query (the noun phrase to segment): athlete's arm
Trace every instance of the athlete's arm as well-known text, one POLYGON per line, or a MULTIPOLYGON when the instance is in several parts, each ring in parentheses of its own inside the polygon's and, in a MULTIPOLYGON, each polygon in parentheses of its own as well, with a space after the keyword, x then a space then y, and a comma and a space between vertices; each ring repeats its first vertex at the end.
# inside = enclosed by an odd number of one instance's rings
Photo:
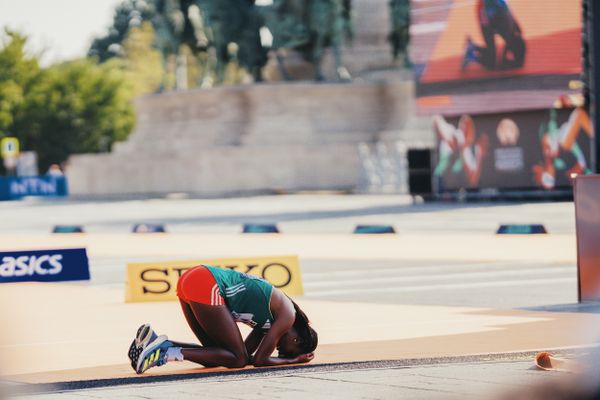
POLYGON ((248 355, 250 356, 256 351, 262 340, 265 334, 263 330, 259 328, 255 328, 249 333, 244 342, 248 355))
POLYGON ((275 349, 280 339, 293 325, 295 318, 295 311, 292 303, 281 293, 274 291, 271 300, 271 309, 274 313, 275 320, 259 345, 253 360, 253 366, 273 366, 300 363, 309 362, 314 356, 311 354, 302 354, 296 357, 290 359, 271 356, 275 349))
POLYGON ((293 311, 285 310, 284 312, 280 312, 276 319, 267 333, 264 337, 259 346, 254 357, 254 366, 269 366, 290 364, 294 362, 289 359, 285 359, 271 356, 275 349, 280 338, 292 327, 294 320, 294 315, 293 311))

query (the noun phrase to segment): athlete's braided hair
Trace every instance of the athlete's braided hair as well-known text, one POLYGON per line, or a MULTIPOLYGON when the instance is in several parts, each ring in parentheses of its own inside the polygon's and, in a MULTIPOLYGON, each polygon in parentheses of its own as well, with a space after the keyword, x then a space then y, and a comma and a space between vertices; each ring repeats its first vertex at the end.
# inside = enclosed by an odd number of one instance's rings
POLYGON ((310 353, 314 351, 318 344, 318 336, 316 331, 310 326, 310 322, 307 316, 293 300, 292 300, 296 313, 295 319, 293 327, 299 335, 301 339, 301 344, 302 354, 310 353))

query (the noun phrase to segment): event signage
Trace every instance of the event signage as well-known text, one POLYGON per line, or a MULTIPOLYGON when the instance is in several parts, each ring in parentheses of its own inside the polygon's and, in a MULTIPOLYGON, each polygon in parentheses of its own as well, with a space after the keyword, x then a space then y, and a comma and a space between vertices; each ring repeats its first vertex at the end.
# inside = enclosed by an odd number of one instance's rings
POLYGON ((571 176, 576 175, 586 175, 592 172, 591 153, 594 134, 590 117, 583 108, 564 108, 529 111, 444 117, 440 115, 433 117, 433 126, 437 136, 437 151, 433 175, 439 193, 474 189, 513 190, 563 190, 571 188, 571 176))
POLYGON ((42 250, 7 252, 0 252, 0 283, 23 282, 31 281, 42 282, 53 282, 66 281, 89 280, 90 276, 88 259, 85 247, 74 249, 42 250))
POLYGON ((17 200, 29 196, 39 196, 45 197, 68 196, 67 178, 63 176, 49 176, 9 177, 0 177, 0 200, 17 200))
POLYGON ((127 265, 126 302, 163 301, 177 300, 176 289, 177 281, 186 270, 198 265, 208 265, 223 268, 228 268, 239 272, 257 276, 266 280, 289 295, 303 295, 303 288, 298 257, 294 256, 281 256, 279 257, 227 258, 219 259, 211 259, 184 261, 172 261, 145 263, 131 263, 127 265))
POLYGON ((581 95, 582 53, 582 1, 534 0, 481 1, 454 2, 442 12, 431 12, 428 6, 418 4, 413 12, 412 27, 416 28, 436 26, 436 29, 415 29, 411 34, 412 49, 419 49, 414 55, 418 112, 422 114, 451 116, 533 109, 547 107, 561 95, 581 95))
POLYGON ((3 158, 15 158, 19 156, 19 140, 14 137, 5 137, 0 140, 0 153, 3 158))

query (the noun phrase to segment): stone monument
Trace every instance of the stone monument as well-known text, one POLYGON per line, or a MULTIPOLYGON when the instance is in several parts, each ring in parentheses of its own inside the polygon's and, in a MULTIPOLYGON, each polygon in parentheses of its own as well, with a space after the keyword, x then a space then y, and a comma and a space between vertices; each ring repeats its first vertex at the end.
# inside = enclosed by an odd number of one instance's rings
MULTIPOLYGON (((390 31, 389 0, 353 0, 354 42, 343 46, 342 57, 353 78, 351 83, 314 83, 314 70, 303 76, 308 80, 219 87, 143 96, 135 102, 138 120, 135 130, 125 142, 116 144, 110 153, 71 156, 66 169, 71 194, 81 196, 161 196, 171 193, 185 193, 195 196, 210 197, 310 190, 336 190, 352 192, 407 193, 407 173, 406 152, 408 148, 433 146, 433 137, 427 121, 415 117, 414 82, 410 71, 395 66, 388 39, 390 31)), ((330 54, 324 58, 323 73, 327 79, 335 78, 336 67, 330 54)), ((307 71, 298 68, 299 77, 307 71)))

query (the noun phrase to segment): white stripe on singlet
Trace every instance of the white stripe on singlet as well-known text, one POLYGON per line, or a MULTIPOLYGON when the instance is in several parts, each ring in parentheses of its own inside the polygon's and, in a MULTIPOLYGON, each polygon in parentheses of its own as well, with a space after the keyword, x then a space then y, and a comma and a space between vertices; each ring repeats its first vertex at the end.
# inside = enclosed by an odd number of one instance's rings
POLYGON ((239 283, 241 284, 234 285, 226 288, 225 291, 226 293, 235 291, 245 286, 243 283, 239 283))
POLYGON ((223 304, 223 300, 219 290, 218 284, 216 284, 212 287, 211 292, 211 305, 221 305, 223 304))
POLYGON ((241 287, 234 291, 227 291, 225 295, 227 297, 232 297, 241 292, 245 291, 246 289, 245 285, 244 287, 241 287))

